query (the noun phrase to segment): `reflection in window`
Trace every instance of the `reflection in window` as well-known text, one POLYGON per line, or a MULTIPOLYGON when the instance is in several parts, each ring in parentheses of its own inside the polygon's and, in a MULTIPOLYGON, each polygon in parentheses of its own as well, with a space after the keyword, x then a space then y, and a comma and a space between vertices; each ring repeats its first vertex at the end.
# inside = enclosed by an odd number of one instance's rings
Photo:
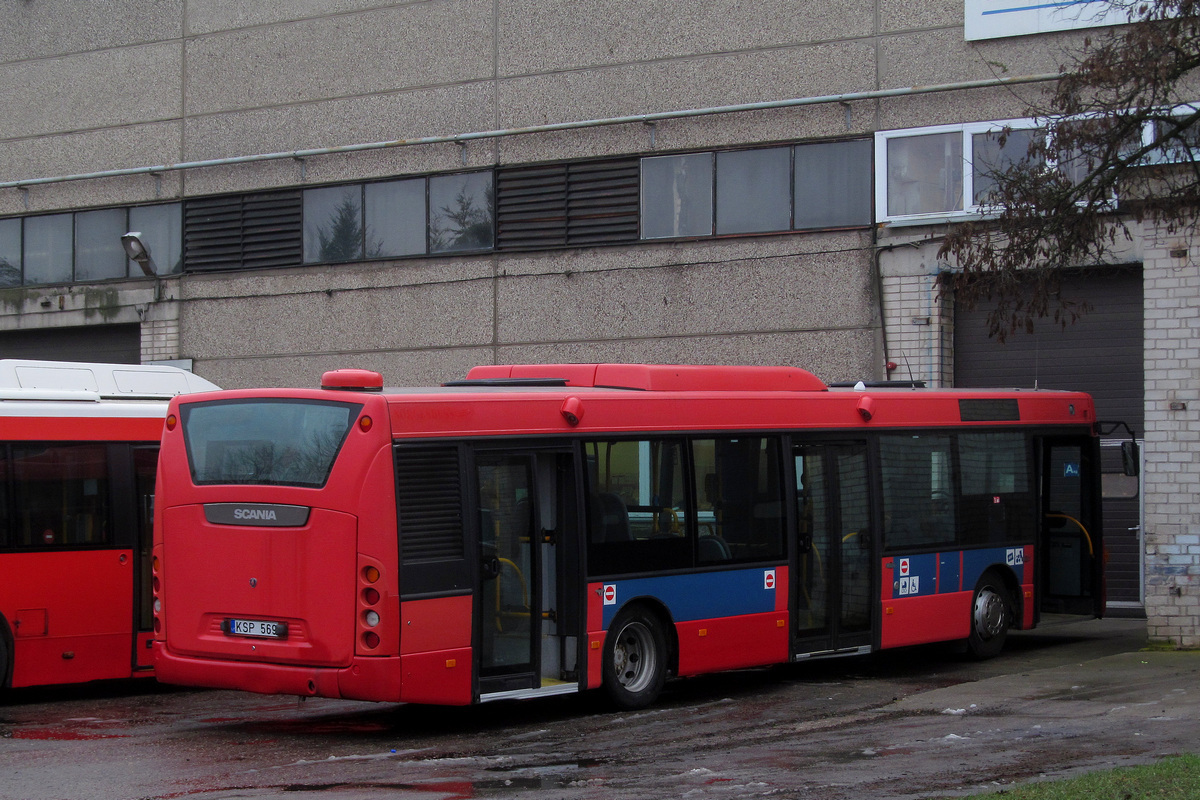
POLYGON ((887 139, 887 212, 889 216, 929 213, 940 213, 963 210, 963 137, 960 131, 949 132, 887 139))
POLYGON ((712 234, 713 190, 713 153, 644 158, 641 162, 641 205, 642 235, 643 239, 693 236, 707 236, 712 234))
POLYGON ((303 204, 304 226, 303 258, 305 263, 337 263, 361 259, 363 254, 362 189, 361 185, 351 185, 305 190, 303 204))
POLYGON ((716 210, 716 230, 717 234, 765 232, 789 230, 791 222, 791 147, 722 152, 717 153, 716 210))
POLYGON ((832 228, 870 225, 871 221, 873 144, 869 139, 856 141, 821 143, 796 146, 794 160, 795 184, 794 194, 795 204, 794 227, 798 229, 832 228))
POLYGON ((1034 489, 1031 476, 1029 443, 1023 433, 961 434, 958 438, 959 469, 962 492, 960 500, 961 542, 967 544, 1002 544, 1020 541, 1034 528, 1034 489))
POLYGON ((366 258, 390 257, 423 254, 426 250, 426 179, 415 179, 367 184, 365 191, 366 235, 366 258))
POLYGON ((884 534, 887 547, 919 548, 950 543, 955 540, 955 497, 952 467, 950 437, 945 435, 887 435, 880 438, 881 481, 884 512, 884 534))
POLYGON ((31 445, 23 444, 12 447, 14 509, 19 509, 16 515, 15 545, 25 547, 53 547, 110 544, 107 451, 104 444, 31 445))
MULTIPOLYGON (((148 247, 151 267, 157 275, 176 274, 182 271, 182 205, 178 203, 134 207, 129 210, 129 230, 139 232, 143 241, 148 247)), ((140 275, 140 268, 132 264, 130 275, 140 275)))
POLYGON ((779 559, 783 557, 783 517, 778 442, 769 438, 744 436, 735 438, 697 440, 693 442, 697 504, 698 560, 702 563, 779 559))
POLYGON ((23 257, 26 284, 57 283, 71 282, 72 278, 73 246, 73 215, 68 213, 25 218, 23 257))
POLYGON ((980 205, 995 201, 992 196, 997 184, 996 176, 1013 166, 1029 160, 1029 146, 1038 138, 1045 135, 1045 131, 1037 129, 1008 130, 1001 145, 1002 131, 981 132, 972 136, 972 150, 973 204, 980 205))
POLYGON ((18 219, 5 219, 0 221, 0 287, 20 286, 22 279, 21 272, 22 256, 21 237, 22 221, 18 219))
POLYGON ((82 281, 127 277, 126 265, 128 260, 120 239, 126 231, 126 209, 104 209, 77 213, 75 217, 75 279, 82 281))
POLYGON ((588 472, 588 573, 595 575, 661 569, 685 568, 692 566, 692 549, 687 534, 686 466, 681 442, 670 440, 631 441, 586 443, 584 449, 588 472))
POLYGON ((488 171, 456 175, 432 177, 429 182, 429 239, 431 252, 448 252, 492 248, 494 241, 494 194, 492 182, 492 173, 488 171))

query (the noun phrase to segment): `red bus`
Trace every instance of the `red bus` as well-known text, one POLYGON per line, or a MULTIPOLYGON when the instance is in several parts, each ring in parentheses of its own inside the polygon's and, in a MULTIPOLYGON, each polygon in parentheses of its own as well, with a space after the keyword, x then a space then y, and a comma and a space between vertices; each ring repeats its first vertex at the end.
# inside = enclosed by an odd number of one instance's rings
POLYGON ((560 694, 604 687, 622 708, 649 705, 667 678, 958 639, 980 658, 998 654, 1010 628, 1030 629, 1048 614, 1102 614, 1098 446, 1093 402, 1087 394, 1049 391, 952 391, 868 387, 836 389, 796 368, 567 364, 475 367, 465 380, 428 389, 384 389, 379 373, 348 369, 325 373, 322 389, 239 390, 173 399, 162 442, 155 527, 155 668, 160 681, 270 693, 444 704, 560 694))
POLYGON ((72 683, 151 674, 150 545, 156 461, 168 399, 181 392, 216 389, 215 385, 175 367, 12 360, 0 360, 0 688, 72 683))

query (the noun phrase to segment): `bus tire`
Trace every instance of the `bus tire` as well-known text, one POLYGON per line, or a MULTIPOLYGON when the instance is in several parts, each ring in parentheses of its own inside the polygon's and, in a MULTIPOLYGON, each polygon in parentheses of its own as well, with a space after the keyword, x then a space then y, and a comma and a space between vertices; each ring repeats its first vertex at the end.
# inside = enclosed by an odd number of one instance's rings
POLYGON ((611 625, 605 640, 603 664, 603 683, 609 696, 618 707, 627 710, 643 708, 654 702, 665 683, 668 659, 666 639, 661 622, 658 617, 641 605, 633 605, 622 610, 611 625))
POLYGON ((976 587, 972 598, 970 631, 967 641, 967 650, 971 657, 982 661, 997 656, 1002 650, 1014 617, 1013 605, 1004 581, 996 571, 990 570, 983 574, 976 587))

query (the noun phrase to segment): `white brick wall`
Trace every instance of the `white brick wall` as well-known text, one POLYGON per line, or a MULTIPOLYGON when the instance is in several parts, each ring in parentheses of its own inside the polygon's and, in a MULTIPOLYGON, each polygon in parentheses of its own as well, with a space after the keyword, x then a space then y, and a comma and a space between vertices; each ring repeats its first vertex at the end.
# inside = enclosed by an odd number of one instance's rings
POLYGON ((1146 605, 1150 638, 1185 647, 1200 647, 1200 420, 1200 339, 1200 239, 1147 228, 1144 232, 1145 401, 1146 405, 1145 490, 1146 605))

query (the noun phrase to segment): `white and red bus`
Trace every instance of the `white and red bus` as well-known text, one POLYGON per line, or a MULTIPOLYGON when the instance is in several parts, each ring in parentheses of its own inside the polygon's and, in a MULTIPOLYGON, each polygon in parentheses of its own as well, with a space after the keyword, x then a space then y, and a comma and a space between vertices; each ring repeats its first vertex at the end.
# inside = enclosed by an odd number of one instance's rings
POLYGON ((632 709, 653 702, 666 678, 957 639, 982 658, 998 653, 1010 628, 1031 629, 1047 614, 1101 615, 1104 603, 1096 419, 1088 394, 1050 391, 962 391, 828 386, 796 368, 565 364, 477 367, 461 382, 425 389, 384 389, 381 375, 357 369, 325 373, 322 389, 239 390, 175 398, 163 437, 155 531, 155 667, 160 681, 258 692, 456 705, 606 688, 618 705, 632 709))
POLYGON ((180 393, 218 388, 201 378, 175 367, 16 360, 0 360, 0 688, 72 683, 151 674, 150 545, 156 462, 168 399, 180 393))

